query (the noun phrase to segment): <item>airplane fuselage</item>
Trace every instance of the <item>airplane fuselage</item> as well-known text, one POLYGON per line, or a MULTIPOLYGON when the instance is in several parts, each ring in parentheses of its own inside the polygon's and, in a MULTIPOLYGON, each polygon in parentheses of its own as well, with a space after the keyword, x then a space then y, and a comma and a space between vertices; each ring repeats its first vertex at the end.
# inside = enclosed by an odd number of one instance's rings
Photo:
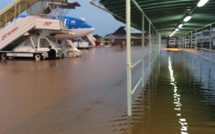
POLYGON ((55 37, 59 40, 66 39, 71 39, 83 37, 87 35, 92 33, 94 30, 94 28, 88 24, 87 24, 85 20, 80 19, 72 17, 66 16, 65 15, 62 19, 63 24, 68 27, 68 32, 67 34, 63 33, 57 33, 55 37))

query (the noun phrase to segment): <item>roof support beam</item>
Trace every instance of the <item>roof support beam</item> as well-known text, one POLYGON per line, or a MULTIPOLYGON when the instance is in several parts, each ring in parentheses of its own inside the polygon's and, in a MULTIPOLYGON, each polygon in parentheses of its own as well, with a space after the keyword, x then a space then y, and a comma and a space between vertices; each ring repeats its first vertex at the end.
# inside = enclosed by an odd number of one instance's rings
MULTIPOLYGON (((125 23, 126 20, 118 15, 110 11, 103 7, 98 4, 97 4, 92 0, 89 2, 89 3, 102 10, 111 14, 122 21, 124 21, 125 23)), ((132 26, 136 27, 138 27, 133 24, 132 26)))
POLYGON ((116 17, 120 19, 125 21, 125 19, 120 17, 121 16, 116 15, 115 13, 111 12, 108 10, 104 8, 98 4, 96 4, 93 0, 89 2, 91 3, 89 4, 91 4, 100 9, 111 14, 116 17))

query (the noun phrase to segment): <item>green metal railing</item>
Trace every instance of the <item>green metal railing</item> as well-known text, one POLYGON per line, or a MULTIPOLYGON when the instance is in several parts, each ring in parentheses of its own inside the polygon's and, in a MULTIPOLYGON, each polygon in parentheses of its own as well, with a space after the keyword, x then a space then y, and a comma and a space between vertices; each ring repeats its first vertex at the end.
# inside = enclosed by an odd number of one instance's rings
POLYGON ((160 52, 161 37, 160 35, 152 24, 151 22, 142 10, 138 5, 135 0, 126 0, 126 31, 127 57, 127 112, 128 116, 132 116, 132 96, 138 88, 142 82, 142 87, 144 87, 145 74, 151 69, 153 64, 157 57, 160 52), (132 57, 131 52, 131 33, 130 29, 131 25, 131 1, 135 4, 142 14, 142 51, 143 53, 142 58, 132 64, 131 57, 132 57), (137 82, 133 88, 132 86, 132 75, 131 73, 133 68, 140 64, 141 62, 142 64, 142 75, 137 82), (148 39, 148 54, 146 55, 144 52, 145 46, 144 48, 145 40, 145 34, 144 36, 145 31, 144 26, 145 28, 145 19, 149 22, 148 39), (146 69, 144 69, 145 67, 145 62, 147 57, 148 57, 148 64, 146 69), (154 32, 152 35, 152 27, 154 32))
POLYGON ((150 72, 150 68, 151 69, 154 62, 157 58, 160 53, 161 48, 161 36, 156 29, 149 19, 135 0, 126 0, 126 20, 115 14, 109 11, 100 5, 95 3, 94 0, 91 0, 90 3, 95 6, 111 14, 116 17, 120 20, 122 20, 126 22, 126 39, 127 59, 127 112, 128 116, 132 116, 132 97, 137 90, 140 85, 144 88, 145 83, 144 83, 147 71, 148 72, 150 72), (142 16, 140 19, 142 19, 142 57, 135 62, 133 64, 131 60, 132 58, 131 51, 131 25, 135 27, 135 25, 131 23, 131 2, 135 5, 140 12, 141 12, 142 16), (142 62, 142 69, 141 73, 142 73, 139 79, 133 86, 132 79, 132 70, 137 66, 141 64, 142 62), (148 31, 148 35, 145 35, 145 20, 149 22, 148 31), (146 36, 148 39, 148 45, 149 46, 145 47, 145 40, 146 36), (148 48, 148 54, 144 53, 146 48, 147 50, 148 48))
MULTIPOLYGON (((197 35, 197 29, 194 34, 192 31, 190 34, 186 34, 184 36, 186 40, 186 36, 189 36, 190 35, 190 46, 191 47, 187 48, 187 45, 185 41, 183 43, 183 47, 184 45, 183 49, 187 52, 189 50, 194 48, 194 53, 198 56, 209 61, 210 62, 215 62, 214 58, 213 60, 211 56, 214 52, 215 54, 215 50, 212 47, 213 38, 215 38, 215 37, 211 36, 214 34, 212 34, 213 28, 211 27, 215 24, 213 23, 208 25, 207 25, 204 27, 200 29, 198 29, 201 34, 198 38, 197 35), (203 33, 204 32, 203 29, 204 29, 208 30, 209 34, 209 40, 208 45, 209 43, 209 47, 205 48, 203 45, 203 43, 202 39, 204 38, 203 33), (206 55, 202 54, 206 52, 207 52, 206 54, 208 55, 206 55), (201 42, 198 40, 200 37, 201 41, 201 42), (195 41, 195 43, 193 43, 193 38, 195 41)), ((213 45, 215 45, 214 43, 213 45)))

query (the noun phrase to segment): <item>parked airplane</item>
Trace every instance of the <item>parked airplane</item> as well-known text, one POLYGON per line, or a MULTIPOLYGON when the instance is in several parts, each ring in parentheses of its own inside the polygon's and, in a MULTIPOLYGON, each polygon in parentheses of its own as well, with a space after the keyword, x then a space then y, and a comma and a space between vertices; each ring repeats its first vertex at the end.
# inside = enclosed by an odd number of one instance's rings
MULTIPOLYGON (((54 35, 56 39, 60 40, 69 39, 80 38, 86 36, 90 34, 94 31, 94 28, 85 21, 85 20, 73 17, 67 16, 63 16, 61 19, 63 23, 67 28, 63 29, 61 30, 63 31, 58 31, 58 32, 53 34, 53 37, 54 35)), ((27 16, 25 15, 20 15, 19 17, 23 18, 27 16)))
POLYGON ((56 36, 55 37, 60 40, 65 39, 71 39, 78 38, 91 34, 94 30, 94 28, 88 24, 85 20, 72 17, 66 16, 65 15, 62 19, 63 22, 66 27, 67 25, 68 31, 67 29, 68 33, 69 34, 61 33, 56 33, 56 36))

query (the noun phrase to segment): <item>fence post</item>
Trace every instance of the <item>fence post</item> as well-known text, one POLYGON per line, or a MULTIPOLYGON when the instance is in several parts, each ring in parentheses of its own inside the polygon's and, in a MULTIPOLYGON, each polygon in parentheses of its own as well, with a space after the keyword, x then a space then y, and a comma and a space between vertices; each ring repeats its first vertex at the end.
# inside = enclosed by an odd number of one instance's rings
POLYGON ((142 60, 142 73, 143 77, 142 82, 142 87, 144 87, 144 81, 145 81, 144 77, 145 73, 144 69, 144 65, 145 57, 144 59, 145 55, 144 51, 145 41, 145 17, 143 13, 142 15, 142 55, 143 53, 142 57, 143 55, 142 60))
POLYGON ((132 102, 131 87, 131 37, 130 33, 131 29, 130 31, 131 27, 130 29, 131 23, 131 0, 126 0, 126 40, 127 56, 127 106, 128 110, 127 112, 128 116, 132 116, 132 102))

